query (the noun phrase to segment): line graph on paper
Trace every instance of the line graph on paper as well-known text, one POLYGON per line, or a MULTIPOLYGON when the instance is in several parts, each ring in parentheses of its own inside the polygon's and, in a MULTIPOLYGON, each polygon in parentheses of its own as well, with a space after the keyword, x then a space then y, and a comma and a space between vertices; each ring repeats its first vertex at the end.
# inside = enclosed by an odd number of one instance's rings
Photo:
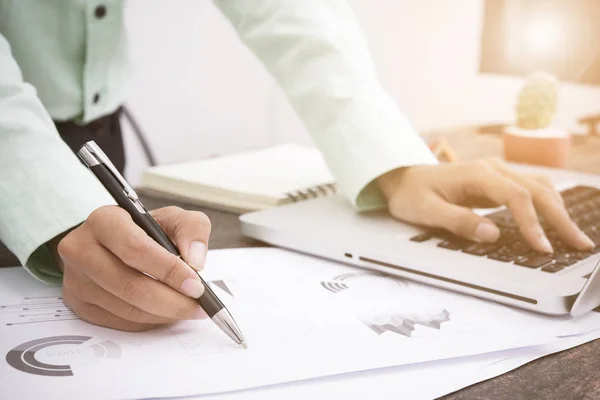
POLYGON ((443 323, 450 321, 450 314, 445 308, 440 311, 431 313, 424 313, 381 315, 365 316, 359 317, 366 326, 378 335, 381 335, 387 332, 391 332, 409 338, 413 337, 414 332, 417 328, 417 326, 421 326, 435 330, 440 331, 443 323))
POLYGON ((59 293, 55 295, 35 296, 25 297, 13 304, 0 304, 0 317, 3 325, 8 326, 14 326, 30 324, 38 324, 50 322, 57 322, 75 320, 79 319, 74 312, 69 309, 65 304, 59 293))
POLYGON ((378 272, 367 272, 354 272, 342 274, 320 282, 321 287, 332 293, 333 298, 342 304, 359 306, 369 303, 373 309, 366 312, 358 313, 357 317, 361 322, 365 326, 378 336, 386 336, 393 335, 405 338, 438 333, 455 319, 444 305, 435 306, 429 303, 425 309, 421 308, 420 302, 411 291, 411 282, 378 272), (395 302, 400 306, 401 310, 390 308, 390 304, 395 302), (373 299, 380 299, 379 304, 373 299))

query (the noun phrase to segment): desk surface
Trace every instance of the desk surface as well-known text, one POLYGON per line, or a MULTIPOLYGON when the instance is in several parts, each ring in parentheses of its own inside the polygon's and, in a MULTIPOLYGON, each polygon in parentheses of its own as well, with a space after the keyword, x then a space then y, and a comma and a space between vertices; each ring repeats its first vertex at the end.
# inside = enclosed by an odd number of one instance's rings
MULTIPOLYGON (((443 399, 509 399, 513 400, 526 399, 578 399, 588 398, 593 399, 600 398, 600 382, 597 371, 600 371, 600 339, 564 352, 542 358, 494 379, 474 385, 444 397, 443 399)), ((242 247, 263 246, 260 242, 244 238, 241 234, 238 220, 236 215, 217 211, 202 209, 212 221, 212 232, 210 245, 211 249, 242 247)), ((10 256, 6 249, 0 249, 0 266, 17 265, 17 261, 10 256)), ((150 209, 158 208, 168 204, 163 200, 143 197, 142 201, 150 209)), ((183 204, 175 204, 188 209, 199 209, 196 207, 183 204)), ((174 203, 168 202, 169 206, 174 203)))
MULTIPOLYGON (((466 126, 443 131, 443 130, 425 134, 427 138, 441 137, 445 138, 459 158, 461 160, 471 160, 479 158, 492 157, 503 157, 503 140, 501 135, 488 133, 488 134, 477 133, 479 128, 476 126, 466 126)), ((600 136, 586 136, 573 139, 571 148, 567 162, 567 169, 588 173, 596 174, 600 174, 600 136)))
MULTIPOLYGON (((444 397, 443 399, 509 399, 513 400, 524 399, 593 399, 600 398, 600 380, 596 371, 600 371, 600 339, 573 349, 539 359, 513 371, 491 380, 474 385, 444 397)), ((213 249, 260 246, 264 245, 259 242, 245 238, 241 235, 239 223, 236 215, 212 210, 201 209, 210 217, 212 224, 212 233, 209 247, 213 249)), ((501 139, 491 135, 477 135, 467 129, 456 135, 450 135, 449 140, 462 159, 473 159, 476 154, 472 149, 479 147, 477 154, 486 156, 501 156, 501 139), (466 140, 476 140, 467 146, 466 140)), ((575 145, 569 167, 583 172, 600 173, 600 138, 592 138, 587 145, 575 145)), ((17 261, 0 243, 0 267, 18 265, 17 261)), ((148 209, 154 209, 175 203, 142 196, 142 200, 148 209)), ((194 206, 176 204, 188 209, 200 209, 194 206)))

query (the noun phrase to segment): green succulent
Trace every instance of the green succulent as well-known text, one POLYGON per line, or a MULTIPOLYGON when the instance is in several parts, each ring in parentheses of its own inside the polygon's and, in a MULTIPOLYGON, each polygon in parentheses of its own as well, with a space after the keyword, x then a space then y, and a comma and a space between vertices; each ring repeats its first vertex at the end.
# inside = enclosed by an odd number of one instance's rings
POLYGON ((517 120, 517 127, 525 129, 543 129, 549 126, 554 118, 557 108, 559 82, 555 77, 547 73, 541 72, 537 72, 530 75, 525 81, 524 85, 519 94, 516 108, 517 120))

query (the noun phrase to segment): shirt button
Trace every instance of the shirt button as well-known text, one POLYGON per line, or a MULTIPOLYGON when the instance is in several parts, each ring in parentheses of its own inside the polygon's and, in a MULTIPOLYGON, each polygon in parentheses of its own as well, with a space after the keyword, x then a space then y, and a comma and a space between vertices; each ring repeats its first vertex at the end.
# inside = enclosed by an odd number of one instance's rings
POLYGON ((103 5, 99 5, 101 6, 97 6, 95 10, 95 14, 96 18, 101 19, 106 15, 106 7, 103 5))
POLYGON ((99 93, 95 93, 93 99, 93 103, 96 104, 99 102, 100 98, 100 94, 99 93))

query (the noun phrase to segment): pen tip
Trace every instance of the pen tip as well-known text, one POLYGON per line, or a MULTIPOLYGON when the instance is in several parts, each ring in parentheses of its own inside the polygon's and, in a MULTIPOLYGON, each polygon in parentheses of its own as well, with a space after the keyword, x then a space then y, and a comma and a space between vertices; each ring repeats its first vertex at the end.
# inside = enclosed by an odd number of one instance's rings
POLYGON ((245 349, 249 348, 248 347, 246 343, 247 342, 243 342, 241 343, 241 347, 243 347, 245 349))

